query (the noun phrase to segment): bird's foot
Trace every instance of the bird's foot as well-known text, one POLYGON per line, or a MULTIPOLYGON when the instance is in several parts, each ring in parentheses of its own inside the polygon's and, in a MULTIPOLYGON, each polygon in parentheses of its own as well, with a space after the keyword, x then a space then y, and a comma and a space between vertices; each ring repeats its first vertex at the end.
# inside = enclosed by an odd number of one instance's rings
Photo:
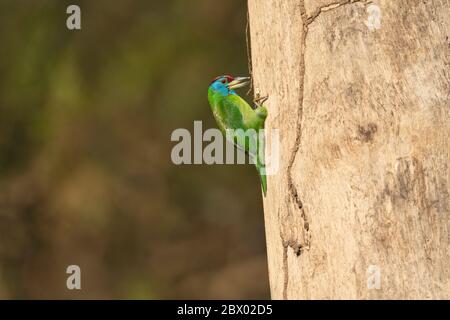
POLYGON ((268 95, 264 96, 260 96, 259 92, 258 94, 257 92, 256 96, 253 101, 254 101, 254 103, 257 107, 261 107, 264 103, 269 97, 268 95))

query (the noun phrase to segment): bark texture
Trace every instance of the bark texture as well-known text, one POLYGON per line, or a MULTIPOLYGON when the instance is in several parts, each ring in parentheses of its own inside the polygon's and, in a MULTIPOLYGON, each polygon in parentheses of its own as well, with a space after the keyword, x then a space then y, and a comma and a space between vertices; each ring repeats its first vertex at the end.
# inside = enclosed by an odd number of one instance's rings
POLYGON ((270 97, 266 103, 269 113, 266 127, 280 129, 280 166, 278 174, 268 177, 268 192, 264 205, 271 295, 276 299, 371 299, 450 298, 450 129, 449 74, 450 30, 449 1, 428 1, 410 0, 361 2, 353 1, 248 0, 253 74, 255 92, 270 97), (380 287, 370 285, 376 270, 380 271, 380 287))

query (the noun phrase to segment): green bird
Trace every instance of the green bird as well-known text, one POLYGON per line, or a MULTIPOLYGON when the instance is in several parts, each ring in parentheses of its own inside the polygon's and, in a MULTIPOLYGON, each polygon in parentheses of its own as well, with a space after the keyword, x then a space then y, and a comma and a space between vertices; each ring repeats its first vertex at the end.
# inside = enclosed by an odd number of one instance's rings
POLYGON ((267 184, 264 151, 265 146, 264 135, 261 129, 264 129, 264 124, 267 117, 267 109, 262 104, 268 97, 255 99, 255 108, 253 108, 233 90, 243 87, 250 83, 250 77, 234 77, 227 75, 215 78, 211 83, 208 90, 208 100, 215 119, 218 124, 219 128, 228 140, 232 142, 235 146, 249 154, 259 174, 263 193, 265 197, 267 190, 267 184))

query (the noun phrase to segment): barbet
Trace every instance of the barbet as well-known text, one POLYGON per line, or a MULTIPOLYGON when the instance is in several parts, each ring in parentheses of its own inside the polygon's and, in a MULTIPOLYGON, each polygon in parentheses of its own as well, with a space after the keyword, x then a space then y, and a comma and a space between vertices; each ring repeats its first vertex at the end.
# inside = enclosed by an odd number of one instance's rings
POLYGON ((253 108, 233 90, 243 87, 250 83, 250 78, 246 77, 234 77, 225 75, 215 78, 210 85, 208 91, 208 99, 215 119, 220 129, 227 139, 231 141, 235 146, 249 154, 259 174, 263 193, 265 197, 267 190, 267 184, 264 154, 265 143, 263 130, 265 121, 267 117, 267 110, 262 104, 268 97, 255 99, 255 108, 253 108))

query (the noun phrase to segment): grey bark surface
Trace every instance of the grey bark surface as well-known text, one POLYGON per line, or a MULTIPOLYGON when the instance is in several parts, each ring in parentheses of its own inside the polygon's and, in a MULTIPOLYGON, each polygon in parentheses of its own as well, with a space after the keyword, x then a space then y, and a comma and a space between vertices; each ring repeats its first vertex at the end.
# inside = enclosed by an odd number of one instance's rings
MULTIPOLYGON (((268 194, 264 201, 267 246, 271 294, 274 299, 425 299, 450 298, 450 125, 449 78, 450 28, 449 1, 350 1, 248 0, 253 80, 255 92, 270 97, 265 104, 270 112, 265 129, 280 129, 280 166, 277 174, 268 177, 268 194), (380 271, 380 287, 367 285, 373 275, 371 267, 380 271)), ((273 142, 268 136, 268 150, 273 142)))

